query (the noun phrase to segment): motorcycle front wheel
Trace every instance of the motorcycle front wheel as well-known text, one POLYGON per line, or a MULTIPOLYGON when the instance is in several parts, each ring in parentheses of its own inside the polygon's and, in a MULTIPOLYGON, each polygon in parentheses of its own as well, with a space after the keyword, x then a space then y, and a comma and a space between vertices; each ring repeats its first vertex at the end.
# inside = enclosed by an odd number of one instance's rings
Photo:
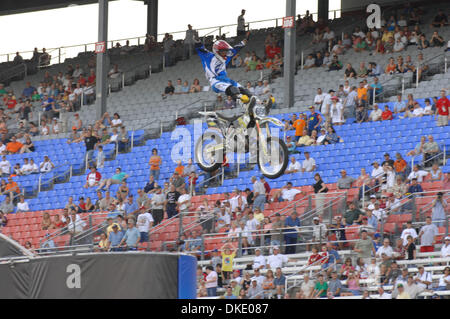
POLYGON ((259 169, 264 176, 270 179, 275 179, 281 176, 285 171, 288 164, 289 156, 287 147, 284 141, 278 138, 270 137, 266 139, 267 149, 265 153, 262 148, 261 143, 258 143, 258 157, 257 157, 259 169))
POLYGON ((223 147, 219 150, 215 150, 219 145, 223 145, 223 140, 221 136, 214 132, 206 132, 197 140, 194 153, 196 162, 202 171, 211 172, 215 171, 220 168, 223 161, 223 154, 224 152, 223 147))

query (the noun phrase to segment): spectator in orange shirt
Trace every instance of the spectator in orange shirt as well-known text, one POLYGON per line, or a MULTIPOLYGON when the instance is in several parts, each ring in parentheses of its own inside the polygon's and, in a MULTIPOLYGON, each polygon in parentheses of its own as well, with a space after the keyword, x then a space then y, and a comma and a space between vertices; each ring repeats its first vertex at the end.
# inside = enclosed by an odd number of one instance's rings
POLYGON ((16 140, 16 136, 14 136, 11 138, 11 142, 7 143, 7 144, 6 148, 9 154, 13 154, 18 153, 23 146, 24 145, 16 140))
POLYGON ((3 194, 8 195, 12 199, 14 204, 18 201, 18 197, 14 198, 14 195, 20 193, 20 190, 18 184, 11 178, 13 177, 8 177, 8 182, 5 188, 5 190, 3 194))
POLYGON ((183 167, 182 163, 181 160, 177 161, 178 166, 175 168, 175 172, 176 172, 181 176, 185 175, 184 174, 184 165, 183 167))
POLYGON ((303 136, 303 132, 306 125, 305 116, 304 114, 301 114, 299 119, 295 120, 293 124, 292 125, 295 129, 295 142, 298 142, 299 138, 303 136))
POLYGON ((162 164, 162 160, 160 156, 158 154, 158 150, 155 148, 153 148, 152 151, 152 155, 149 161, 150 169, 150 176, 154 175, 154 180, 159 180, 160 171, 160 167, 162 164))
POLYGON ((367 103, 368 95, 367 88, 364 87, 364 82, 362 81, 360 82, 359 83, 359 89, 358 87, 357 92, 358 100, 359 100, 361 104, 366 105, 367 103))
POLYGON ((394 162, 394 169, 396 173, 397 174, 402 176, 405 178, 407 177, 409 173, 407 169, 408 167, 407 163, 402 157, 400 153, 396 153, 396 159, 394 162))
POLYGON ((390 110, 388 106, 389 105, 385 105, 385 108, 383 112, 382 111, 382 116, 381 116, 383 121, 388 120, 392 120, 393 118, 393 114, 390 110))

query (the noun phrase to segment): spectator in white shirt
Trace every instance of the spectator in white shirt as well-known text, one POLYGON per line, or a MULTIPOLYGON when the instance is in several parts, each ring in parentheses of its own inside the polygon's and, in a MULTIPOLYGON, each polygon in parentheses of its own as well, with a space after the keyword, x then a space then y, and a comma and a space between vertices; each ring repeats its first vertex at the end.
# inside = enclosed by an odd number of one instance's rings
POLYGON ((258 81, 256 86, 255 87, 254 91, 255 95, 259 96, 263 94, 264 88, 263 83, 262 81, 258 81))
POLYGON ((438 234, 439 233, 438 229, 436 225, 432 223, 432 219, 429 215, 427 218, 426 216, 426 225, 422 226, 419 233, 419 237, 421 241, 420 245, 421 243, 420 252, 430 252, 434 251, 434 248, 435 238, 438 234))
POLYGON ((274 246, 273 249, 273 254, 267 257, 267 269, 271 269, 282 268, 284 263, 285 264, 289 261, 287 256, 280 254, 280 250, 278 246, 274 246))
POLYGON ((213 267, 211 266, 206 266, 206 271, 207 275, 205 279, 205 289, 206 287, 208 297, 215 297, 217 294, 218 276, 213 267))
POLYGON ((17 212, 26 212, 30 210, 28 203, 24 201, 24 197, 25 196, 21 195, 19 197, 19 202, 17 204, 17 212))
POLYGON ((260 248, 256 248, 255 251, 255 259, 254 257, 252 268, 255 269, 261 269, 265 268, 266 264, 266 260, 264 256, 261 254, 261 250, 260 248))
POLYGON ((311 172, 316 170, 316 164, 315 160, 311 157, 309 152, 304 152, 305 158, 305 159, 302 163, 302 173, 305 172, 311 172))
POLYGON ((413 170, 412 171, 409 175, 407 179, 410 181, 414 178, 416 178, 418 183, 422 183, 423 182, 423 178, 429 174, 427 171, 421 170, 420 170, 418 165, 417 164, 413 166, 413 170))
POLYGON ((0 161, 0 171, 3 176, 9 176, 10 174, 11 169, 11 165, 9 161, 6 158, 6 156, 2 156, 2 161, 0 161))
POLYGON ((286 201, 293 201, 296 195, 300 193, 303 193, 299 190, 294 188, 292 188, 292 183, 288 181, 286 185, 282 187, 282 189, 275 191, 272 197, 272 201, 274 201, 274 199, 278 199, 279 202, 286 201))
POLYGON ((39 165, 40 171, 42 173, 46 173, 51 171, 55 166, 51 161, 47 155, 44 156, 44 161, 40 163, 40 167, 39 165))
POLYGON ((84 73, 82 68, 81 68, 79 64, 76 64, 75 70, 74 71, 72 75, 74 79, 75 78, 76 79, 77 78, 84 73))
POLYGON ((379 258, 381 258, 382 253, 386 254, 387 257, 392 258, 393 252, 393 250, 391 246, 390 247, 390 242, 388 238, 385 238, 383 241, 383 246, 379 247, 376 253, 376 257, 379 258))
POLYGON ((416 284, 423 289, 429 289, 431 285, 432 281, 432 277, 430 272, 427 272, 425 271, 423 266, 419 266, 418 268, 418 272, 416 276, 414 278, 416 284))
POLYGON ((28 175, 32 173, 33 169, 32 165, 29 162, 28 158, 24 158, 24 164, 22 166, 20 170, 22 175, 28 175))
POLYGON ((401 39, 402 38, 398 38, 395 43, 393 47, 393 51, 396 52, 400 52, 404 50, 405 46, 401 39))
POLYGON ((374 108, 372 112, 370 113, 369 117, 370 121, 381 121, 382 111, 383 110, 379 109, 378 104, 374 104, 373 107, 374 108))
POLYGON ((384 171, 382 167, 381 167, 377 161, 374 161, 372 164, 374 168, 373 169, 371 175, 371 177, 377 179, 381 177, 384 173, 384 171))
POLYGON ((407 222, 407 227, 402 231, 401 238, 403 241, 403 246, 406 246, 408 243, 408 239, 407 241, 408 236, 410 236, 415 240, 418 236, 416 231, 412 226, 412 222, 410 221, 407 222))
POLYGON ((450 257, 450 236, 446 236, 444 240, 444 244, 442 245, 441 252, 441 258, 445 258, 450 257))
POLYGON ((312 54, 310 54, 305 61, 303 67, 303 69, 307 69, 311 68, 316 67, 315 63, 315 59, 314 59, 312 54))
POLYGON ((296 161, 295 157, 291 157, 291 162, 288 166, 286 172, 285 170, 285 174, 297 173, 298 172, 301 170, 301 166, 299 162, 296 161))
POLYGON ((117 64, 115 64, 108 74, 108 77, 113 78, 118 78, 120 75, 122 71, 119 69, 117 64))
POLYGON ((220 209, 220 213, 221 213, 217 220, 217 228, 219 229, 226 226, 230 225, 230 216, 226 211, 226 210, 225 206, 221 206, 220 209))
POLYGON ((314 99, 315 108, 320 109, 322 104, 325 97, 325 94, 323 93, 321 88, 318 88, 317 91, 317 93, 314 99))

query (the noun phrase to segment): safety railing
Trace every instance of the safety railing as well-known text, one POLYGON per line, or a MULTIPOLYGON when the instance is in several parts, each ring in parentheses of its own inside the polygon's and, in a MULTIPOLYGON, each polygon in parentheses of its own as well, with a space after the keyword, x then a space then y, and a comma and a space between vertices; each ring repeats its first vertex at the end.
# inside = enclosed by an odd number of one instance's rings
MULTIPOLYGON (((395 203, 384 210, 385 216, 378 216, 378 229, 380 233, 392 236, 391 237, 400 235, 402 228, 402 224, 395 223, 395 228, 387 230, 386 225, 387 221, 391 215, 403 215, 407 214, 411 216, 411 220, 413 224, 425 222, 425 217, 430 214, 430 212, 433 208, 433 201, 436 197, 437 193, 442 192, 445 200, 450 200, 450 190, 437 190, 433 191, 429 191, 418 193, 414 193, 402 198, 400 201, 395 203), (429 200, 429 203, 423 205, 419 202, 429 200)), ((448 234, 448 221, 445 221, 446 233, 448 234)), ((448 214, 448 206, 447 208, 447 216, 448 214)))
MULTIPOLYGON (((298 284, 297 281, 298 276, 297 274, 293 274, 291 275, 286 277, 285 284, 285 294, 288 294, 291 289, 299 287, 302 284, 304 280, 302 278, 298 284), (290 286, 288 286, 290 281, 291 281, 294 280, 293 284, 290 286)), ((318 266, 324 264, 322 263, 330 257, 326 256, 325 256, 310 264, 308 264, 302 267, 298 273, 302 273, 307 272, 309 269, 312 275, 310 279, 314 280, 319 273, 320 272, 312 272, 311 270, 314 266, 318 266)), ((333 260, 333 262, 324 267, 323 270, 325 271, 332 267, 336 266, 336 260, 333 260)))
MULTIPOLYGON (((81 52, 87 52, 94 51, 96 42, 95 42, 50 48, 46 49, 47 53, 52 52, 56 52, 59 54, 55 55, 55 60, 61 61, 61 57, 71 58, 76 56, 81 52)), ((222 25, 195 29, 198 33, 200 37, 210 35, 216 35, 221 36, 224 34, 236 35, 237 22, 232 24, 222 25)), ((250 30, 251 29, 272 27, 279 28, 282 24, 283 17, 277 17, 279 18, 274 18, 251 21, 246 23, 246 29, 250 30)), ((107 49, 113 49, 115 43, 124 44, 128 41, 130 46, 139 46, 145 43, 146 36, 138 36, 136 37, 124 38, 112 40, 108 40, 106 44, 107 49)), ((179 31, 167 32, 174 36, 174 40, 183 39, 187 30, 183 30, 179 31)), ((0 62, 10 61, 12 57, 16 55, 16 51, 12 53, 8 53, 0 54, 0 62)), ((340 18, 342 10, 340 8, 335 10, 329 10, 329 18, 332 19, 340 18)), ((31 56, 34 51, 22 51, 18 53, 22 56, 31 56)), ((166 32, 157 34, 158 40, 162 40, 166 33, 166 32)), ((311 13, 312 18, 317 21, 318 13, 311 13)), ((306 15, 301 15, 299 16, 303 17, 306 15)))
MULTIPOLYGON (((439 143, 439 151, 434 155, 426 159, 425 155, 423 153, 422 157, 423 155, 422 161, 420 165, 424 166, 425 167, 430 166, 432 165, 427 165, 427 163, 434 163, 440 161, 438 160, 442 160, 442 166, 445 166, 446 162, 446 144, 444 143, 439 143)), ((415 155, 411 157, 411 167, 414 167, 417 155, 415 155)))
MULTIPOLYGON (((110 213, 105 213, 97 212, 95 213, 90 213, 72 222, 72 218, 69 214, 68 219, 68 225, 62 228, 56 230, 52 232, 48 232, 48 235, 44 238, 40 239, 39 244, 41 248, 46 249, 50 249, 46 247, 42 247, 46 243, 44 242, 53 241, 59 238, 58 237, 66 236, 70 237, 67 240, 66 245, 57 247, 55 246, 52 250, 59 251, 64 251, 64 249, 60 249, 61 247, 65 247, 69 242, 71 246, 77 246, 81 244, 87 244, 81 241, 88 238, 86 234, 92 235, 88 232, 98 225, 103 223, 109 214, 110 213)), ((88 244, 92 244, 92 239, 90 239, 88 244)))

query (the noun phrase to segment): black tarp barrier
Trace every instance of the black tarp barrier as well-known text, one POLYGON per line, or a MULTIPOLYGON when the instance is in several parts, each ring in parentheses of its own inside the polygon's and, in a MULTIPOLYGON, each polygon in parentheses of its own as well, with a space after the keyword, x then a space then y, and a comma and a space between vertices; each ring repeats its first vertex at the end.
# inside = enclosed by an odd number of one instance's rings
POLYGON ((58 256, 40 257, 26 261, 9 262, 0 264, 0 298, 22 298, 51 299, 55 298, 68 299, 87 299, 96 298, 119 299, 136 298, 165 299, 176 299, 178 295, 178 254, 140 253, 90 253, 71 256, 58 256))

